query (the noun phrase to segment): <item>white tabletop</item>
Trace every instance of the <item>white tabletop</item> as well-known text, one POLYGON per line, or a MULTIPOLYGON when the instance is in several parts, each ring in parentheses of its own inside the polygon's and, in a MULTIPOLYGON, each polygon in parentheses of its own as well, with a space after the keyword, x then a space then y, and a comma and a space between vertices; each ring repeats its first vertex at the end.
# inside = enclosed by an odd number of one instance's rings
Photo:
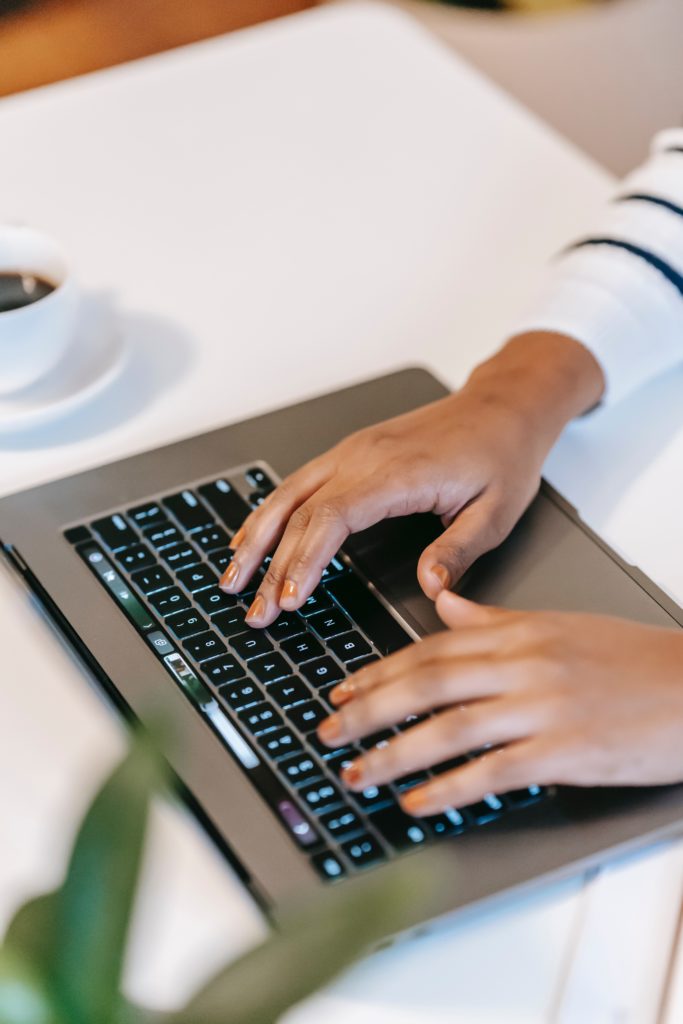
MULTIPOLYGON (((374 4, 324 9, 0 102, 0 219, 29 222, 54 234, 70 252, 83 288, 111 308, 129 344, 131 360, 125 377, 94 404, 61 424, 0 440, 1 489, 7 492, 402 365, 423 362, 454 387, 500 340, 531 292, 545 258, 587 226, 612 185, 607 175, 403 17, 374 4)), ((662 997, 683 884, 683 849, 675 843, 586 877, 547 887, 432 936, 378 955, 314 1001, 292 1012, 291 1021, 445 1022, 654 1021, 662 997)), ((0 689, 0 814, 6 824, 0 849, 0 921, 27 892, 54 882, 63 866, 71 829, 95 784, 123 749, 122 727, 8 572, 0 575, 0 627, 7 680, 0 689)), ((674 375, 627 404, 572 427, 550 458, 549 476, 599 529, 671 592, 683 598, 683 561, 674 559, 681 502, 675 485, 683 444, 680 380, 674 375)), ((263 921, 214 850, 180 810, 162 806, 157 815, 128 974, 128 989, 158 1006, 177 1004, 208 971, 263 932, 263 921)), ((670 1023, 683 1002, 675 984, 670 1023)))

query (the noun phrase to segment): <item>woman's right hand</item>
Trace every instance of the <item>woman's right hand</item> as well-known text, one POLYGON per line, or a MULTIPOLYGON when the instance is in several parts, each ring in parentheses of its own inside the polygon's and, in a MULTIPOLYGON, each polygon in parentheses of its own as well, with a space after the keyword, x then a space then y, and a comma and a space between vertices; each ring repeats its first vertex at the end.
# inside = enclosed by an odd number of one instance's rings
POLYGON ((418 580, 425 594, 434 600, 442 589, 452 587, 476 558, 503 541, 537 492, 543 460, 566 422, 598 401, 604 386, 602 372, 590 353, 579 343, 559 335, 531 334, 514 339, 497 355, 476 370, 462 390, 439 401, 355 433, 289 476, 246 520, 231 542, 235 553, 220 583, 230 594, 241 591, 268 553, 277 548, 246 618, 252 626, 270 625, 281 609, 299 609, 318 583, 323 569, 348 536, 389 517, 431 511, 441 517, 445 532, 423 552, 418 565, 418 580))

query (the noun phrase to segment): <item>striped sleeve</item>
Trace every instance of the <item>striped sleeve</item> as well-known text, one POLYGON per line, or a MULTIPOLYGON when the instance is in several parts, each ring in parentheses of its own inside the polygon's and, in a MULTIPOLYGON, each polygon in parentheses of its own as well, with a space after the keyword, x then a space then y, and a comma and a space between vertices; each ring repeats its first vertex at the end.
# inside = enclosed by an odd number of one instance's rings
POLYGON ((625 179, 593 232, 573 244, 552 263, 537 298, 515 329, 514 334, 535 330, 558 332, 580 341, 595 355, 606 376, 605 402, 612 403, 683 360, 683 128, 660 133, 654 140, 649 160, 625 179))

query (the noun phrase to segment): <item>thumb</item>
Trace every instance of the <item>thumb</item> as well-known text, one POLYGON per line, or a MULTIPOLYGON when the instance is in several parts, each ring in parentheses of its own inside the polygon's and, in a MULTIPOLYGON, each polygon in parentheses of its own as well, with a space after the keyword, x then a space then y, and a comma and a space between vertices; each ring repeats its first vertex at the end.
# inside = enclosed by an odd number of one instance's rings
POLYGON ((504 610, 490 606, 478 604, 444 589, 436 598, 436 610, 444 624, 450 629, 472 628, 482 626, 491 626, 505 614, 504 610))
POLYGON ((481 499, 470 504, 438 538, 423 551, 418 563, 417 574, 420 585, 427 596, 434 601, 442 589, 449 589, 455 584, 478 557, 495 546, 501 538, 496 536, 491 523, 491 511, 481 499))

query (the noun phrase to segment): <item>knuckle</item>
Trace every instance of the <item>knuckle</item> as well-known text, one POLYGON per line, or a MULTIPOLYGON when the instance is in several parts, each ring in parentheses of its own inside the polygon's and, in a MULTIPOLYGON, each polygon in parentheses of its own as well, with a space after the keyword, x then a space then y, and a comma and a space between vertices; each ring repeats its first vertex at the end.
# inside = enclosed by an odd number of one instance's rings
POLYGON ((302 551, 293 558, 290 564, 288 572, 289 576, 298 576, 307 574, 311 568, 317 568, 318 562, 311 551, 302 551))
POLYGON ((451 540, 440 547, 443 555, 456 576, 462 575, 469 567, 471 559, 469 549, 466 545, 456 540, 451 540))
POLYGON ((268 588, 279 587, 284 581, 285 571, 277 563, 271 562, 264 576, 262 585, 268 588))
POLYGON ((341 505, 338 499, 327 498, 316 505, 313 515, 316 521, 324 525, 330 523, 337 523, 339 519, 343 518, 341 505))
POLYGON ((291 529, 297 532, 303 532, 309 525, 311 518, 311 510, 309 504, 304 504, 295 509, 290 516, 289 525, 291 529))

